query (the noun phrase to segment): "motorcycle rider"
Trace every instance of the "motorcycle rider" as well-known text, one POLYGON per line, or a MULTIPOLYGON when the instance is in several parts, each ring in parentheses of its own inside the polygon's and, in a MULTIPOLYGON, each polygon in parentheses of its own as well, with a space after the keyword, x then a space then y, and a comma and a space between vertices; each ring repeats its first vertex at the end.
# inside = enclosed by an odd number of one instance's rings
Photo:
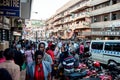
POLYGON ((75 66, 76 69, 79 65, 79 56, 76 52, 75 50, 77 49, 73 48, 72 48, 70 52, 73 57, 74 57, 76 61, 74 66, 75 66))

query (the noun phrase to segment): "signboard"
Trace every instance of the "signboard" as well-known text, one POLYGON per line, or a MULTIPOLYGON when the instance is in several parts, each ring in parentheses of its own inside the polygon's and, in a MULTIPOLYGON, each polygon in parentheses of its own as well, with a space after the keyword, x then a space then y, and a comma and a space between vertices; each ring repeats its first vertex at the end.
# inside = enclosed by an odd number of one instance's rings
POLYGON ((44 23, 43 22, 38 20, 37 22, 37 20, 33 21, 35 20, 31 21, 31 25, 36 26, 44 26, 44 23))
POLYGON ((20 17, 20 0, 0 0, 0 15, 3 16, 13 16, 20 17))

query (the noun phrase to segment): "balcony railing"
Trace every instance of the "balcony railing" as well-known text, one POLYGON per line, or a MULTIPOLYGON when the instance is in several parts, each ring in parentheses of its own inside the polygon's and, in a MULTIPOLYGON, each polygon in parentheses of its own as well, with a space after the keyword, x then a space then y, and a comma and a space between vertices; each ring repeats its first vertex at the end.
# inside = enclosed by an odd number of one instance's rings
POLYGON ((87 22, 80 22, 79 24, 75 24, 74 23, 75 29, 80 28, 90 28, 89 23, 87 22))
POLYGON ((64 17, 61 15, 57 15, 54 19, 54 21, 56 21, 64 17))
POLYGON ((120 3, 119 3, 112 5, 108 6, 95 10, 94 9, 91 13, 92 16, 103 14, 112 12, 120 10, 120 3))
POLYGON ((92 2, 90 2, 92 6, 103 3, 107 1, 110 1, 108 0, 89 0, 92 2))
POLYGON ((82 19, 88 17, 90 17, 90 13, 88 12, 84 12, 83 14, 79 14, 74 20, 82 19))
POLYGON ((82 4, 78 7, 77 7, 70 11, 72 13, 76 12, 76 11, 85 9, 86 7, 90 7, 91 6, 90 1, 87 2, 82 4))
POLYGON ((111 21, 100 22, 92 23, 91 26, 91 28, 99 28, 112 27, 119 27, 120 25, 120 19, 111 21))
POLYGON ((82 32, 81 35, 84 36, 91 36, 91 32, 82 32))

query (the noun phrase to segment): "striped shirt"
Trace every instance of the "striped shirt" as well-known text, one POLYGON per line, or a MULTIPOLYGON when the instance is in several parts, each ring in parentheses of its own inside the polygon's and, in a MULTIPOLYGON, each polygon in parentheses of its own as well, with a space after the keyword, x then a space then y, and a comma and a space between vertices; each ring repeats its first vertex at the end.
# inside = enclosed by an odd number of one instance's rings
POLYGON ((69 71, 73 70, 74 68, 75 58, 73 56, 69 56, 63 60, 63 62, 64 70, 69 71))

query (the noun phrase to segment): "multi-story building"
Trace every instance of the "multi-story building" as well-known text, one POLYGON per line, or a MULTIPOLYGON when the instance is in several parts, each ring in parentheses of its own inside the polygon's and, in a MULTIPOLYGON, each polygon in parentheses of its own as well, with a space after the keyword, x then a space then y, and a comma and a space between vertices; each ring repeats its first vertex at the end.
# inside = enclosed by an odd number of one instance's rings
POLYGON ((67 38, 71 38, 71 36, 76 37, 82 38, 101 39, 120 39, 120 31, 119 33, 120 27, 120 0, 71 0, 59 9, 56 11, 55 15, 54 15, 47 21, 47 25, 50 27, 47 29, 52 30, 49 32, 54 32, 54 34, 60 37, 67 39, 67 38))
POLYGON ((47 24, 48 28, 52 33, 52 30, 54 35, 59 37, 63 39, 68 39, 77 37, 80 38, 89 38, 90 36, 90 12, 91 8, 89 7, 91 7, 90 2, 89 0, 71 0, 59 9, 56 11, 55 15, 54 15, 49 19, 47 20, 47 24))
POLYGON ((98 39, 96 38, 101 39, 120 39, 120 0, 91 0, 92 8, 91 17, 92 21, 91 26, 92 31, 91 32, 92 39, 98 39))
POLYGON ((23 29, 23 38, 26 39, 35 41, 40 40, 42 40, 46 38, 45 33, 45 21, 43 20, 32 20, 26 19, 25 22, 26 25, 23 29))

